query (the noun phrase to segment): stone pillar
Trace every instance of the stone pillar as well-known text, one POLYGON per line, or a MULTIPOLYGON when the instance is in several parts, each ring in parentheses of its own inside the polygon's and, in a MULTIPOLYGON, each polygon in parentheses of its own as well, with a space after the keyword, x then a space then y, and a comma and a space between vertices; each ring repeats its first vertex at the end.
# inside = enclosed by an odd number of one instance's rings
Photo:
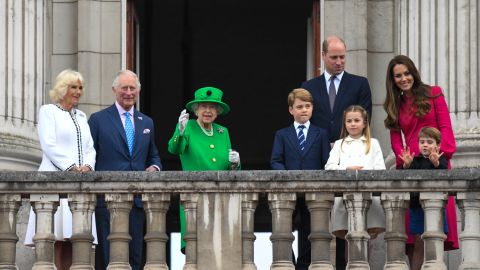
POLYGON ((410 196, 408 192, 383 192, 381 195, 382 204, 386 215, 386 231, 384 237, 387 244, 386 263, 383 269, 386 270, 408 270, 409 268, 405 260, 406 259, 405 252, 405 248, 407 237, 405 230, 405 215, 408 208, 408 203, 410 196))
POLYGON ((273 246, 273 261, 270 270, 293 270, 294 266, 292 262, 292 243, 294 239, 292 232, 292 215, 295 208, 296 200, 296 193, 270 193, 268 195, 269 207, 272 214, 272 234, 270 238, 273 246))
POLYGON ((446 237, 443 226, 444 222, 444 206, 448 197, 447 194, 440 192, 420 192, 420 200, 424 210, 425 224, 425 230, 421 237, 424 241, 424 262, 422 266, 422 270, 430 269, 441 270, 448 270, 444 262, 444 241, 446 237))
POLYGON ((35 249, 36 261, 31 270, 56 270, 54 263, 54 244, 56 239, 54 233, 54 215, 59 203, 59 195, 55 194, 50 195, 32 194, 30 196, 30 200, 36 214, 36 232, 33 238, 33 242, 35 243, 35 249))
POLYGON ((45 0, 23 1, 5 0, 0 3, 0 86, 0 116, 0 124, 2 128, 0 132, 0 170, 37 170, 42 156, 36 130, 37 114, 43 99, 42 94, 44 86, 44 36, 45 0))
POLYGON ((132 238, 129 234, 129 214, 132 206, 133 194, 105 194, 105 201, 107 202, 107 206, 110 213, 110 233, 107 238, 110 244, 110 261, 106 270, 131 270, 131 267, 129 263, 129 242, 132 238))
POLYGON ((309 239, 311 243, 311 259, 312 261, 309 270, 334 270, 333 266, 331 262, 330 253, 330 243, 332 239, 332 236, 329 230, 330 226, 330 213, 334 199, 334 194, 330 193, 306 193, 305 198, 307 206, 310 212, 311 226, 311 232, 309 236, 309 239))
POLYGON ((254 262, 254 242, 256 238, 254 234, 254 214, 258 201, 258 193, 248 193, 246 194, 242 194, 242 258, 242 270, 255 270, 257 269, 254 262))
POLYGON ((480 78, 480 71, 478 67, 480 60, 478 36, 480 35, 479 28, 479 2, 470 0, 418 1, 400 0, 395 2, 395 16, 396 50, 397 54, 403 54, 412 58, 420 72, 423 81, 428 84, 441 86, 448 104, 458 150, 452 160, 452 166, 456 168, 469 167, 477 167, 480 162, 479 148, 480 144, 480 120, 479 116, 480 78))
POLYGON ((197 270, 197 203, 199 198, 199 194, 180 194, 180 198, 183 204, 186 217, 186 227, 185 232, 184 239, 186 243, 185 251, 186 257, 186 262, 182 270, 197 270))
POLYGON ((480 196, 480 192, 462 192, 457 194, 457 198, 462 214, 462 232, 458 235, 461 242, 462 260, 459 270, 467 270, 480 269, 480 196))
POLYGON ((0 263, 0 269, 11 270, 18 270, 16 263, 15 265, 16 250, 15 246, 18 241, 18 237, 16 233, 17 219, 17 213, 19 209, 20 205, 21 199, 20 195, 16 194, 0 194, 0 263))
POLYGON ((166 232, 166 213, 169 207, 170 198, 170 194, 164 193, 149 193, 147 194, 143 194, 142 197, 146 214, 147 230, 145 237, 145 240, 147 247, 146 261, 145 270, 168 270, 168 267, 166 263, 166 243, 168 239, 166 232))
POLYGON ((368 240, 371 238, 367 232, 367 226, 366 221, 367 213, 371 203, 371 193, 367 192, 361 192, 357 193, 344 193, 343 198, 348 214, 348 232, 346 236, 348 243, 348 261, 346 269, 370 269, 368 261, 368 240))
POLYGON ((72 264, 69 270, 93 270, 91 258, 92 244, 94 239, 92 235, 92 215, 95 208, 96 194, 85 194, 79 193, 77 194, 69 194, 69 204, 72 212, 73 224, 71 241, 72 243, 72 264))

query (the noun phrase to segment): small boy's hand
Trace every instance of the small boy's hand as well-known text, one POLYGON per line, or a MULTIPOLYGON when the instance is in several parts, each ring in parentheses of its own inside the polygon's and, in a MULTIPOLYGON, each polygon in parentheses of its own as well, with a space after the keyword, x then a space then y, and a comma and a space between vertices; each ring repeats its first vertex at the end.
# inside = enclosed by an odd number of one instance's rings
POLYGON ((429 159, 435 167, 438 167, 440 165, 439 160, 440 158, 443 154, 443 152, 441 153, 438 152, 440 151, 438 147, 435 147, 431 152, 429 156, 429 159))
POLYGON ((350 166, 345 169, 347 170, 362 170, 363 168, 363 166, 350 166))
POLYGON ((409 168, 413 160, 414 154, 415 153, 410 153, 410 151, 409 147, 404 147, 404 148, 401 153, 401 154, 397 156, 403 161, 403 167, 405 168, 409 168))

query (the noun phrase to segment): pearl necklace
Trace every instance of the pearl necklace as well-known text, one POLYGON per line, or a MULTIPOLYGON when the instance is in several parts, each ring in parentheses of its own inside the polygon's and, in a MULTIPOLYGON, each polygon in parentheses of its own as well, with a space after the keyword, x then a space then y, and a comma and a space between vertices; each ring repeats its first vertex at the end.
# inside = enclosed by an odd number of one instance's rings
POLYGON ((201 129, 204 133, 206 135, 210 137, 213 136, 213 126, 212 124, 212 129, 208 130, 204 128, 202 124, 198 123, 198 120, 197 122, 201 129))

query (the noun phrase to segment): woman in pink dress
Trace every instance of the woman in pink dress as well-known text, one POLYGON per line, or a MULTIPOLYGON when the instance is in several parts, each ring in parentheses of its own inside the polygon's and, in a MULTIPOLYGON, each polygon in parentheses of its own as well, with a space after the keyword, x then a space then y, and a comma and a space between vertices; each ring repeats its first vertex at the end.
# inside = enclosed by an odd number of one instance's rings
MULTIPOLYGON (((456 150, 456 146, 448 108, 441 88, 437 86, 431 86, 422 82, 420 75, 412 60, 408 56, 398 55, 391 60, 388 66, 386 80, 386 89, 387 93, 384 108, 387 113, 385 125, 390 131, 391 146, 396 157, 396 169, 402 168, 403 162, 400 157, 403 151, 408 149, 412 153, 419 154, 418 133, 422 128, 428 126, 437 128, 441 132, 442 142, 440 148, 448 162, 448 168, 450 168, 450 160, 456 150)), ((445 242, 445 250, 459 249, 456 221, 455 199, 452 195, 448 200, 446 207, 448 229, 447 238, 445 242)), ((419 264, 423 263, 423 242, 420 238, 409 235, 407 250, 410 259, 410 263, 419 264)), ((407 210, 407 223, 409 223, 409 216, 407 210)), ((406 226, 408 232, 410 226, 406 226)))

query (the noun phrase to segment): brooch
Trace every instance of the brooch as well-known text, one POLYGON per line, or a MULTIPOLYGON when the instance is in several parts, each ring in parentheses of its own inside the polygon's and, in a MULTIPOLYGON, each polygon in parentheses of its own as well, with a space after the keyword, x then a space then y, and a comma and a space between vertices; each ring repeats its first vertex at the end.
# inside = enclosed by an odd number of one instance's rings
POLYGON ((219 133, 223 133, 224 132, 224 128, 218 128, 217 131, 219 133))

